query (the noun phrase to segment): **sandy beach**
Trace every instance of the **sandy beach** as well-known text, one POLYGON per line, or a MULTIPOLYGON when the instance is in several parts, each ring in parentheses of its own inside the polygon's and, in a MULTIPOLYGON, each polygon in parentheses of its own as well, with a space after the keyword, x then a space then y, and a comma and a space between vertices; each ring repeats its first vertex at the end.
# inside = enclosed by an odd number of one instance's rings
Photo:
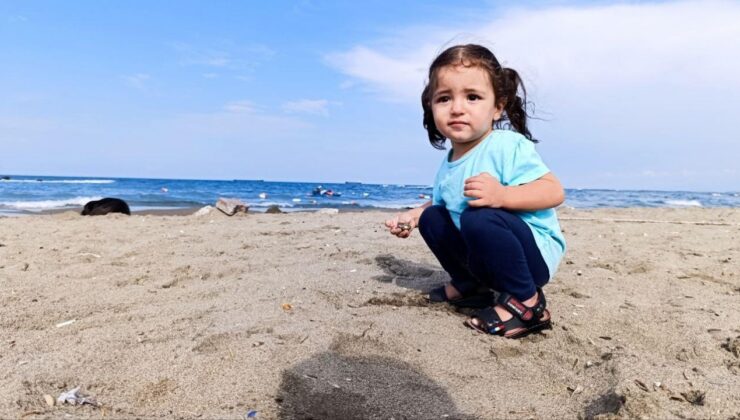
POLYGON ((394 238, 381 226, 387 212, 253 214, 229 217, 215 211, 203 216, 121 215, 82 217, 75 213, 0 219, 0 418, 243 418, 252 410, 259 419, 287 418, 468 419, 513 418, 740 418, 740 209, 635 209, 581 211, 565 209, 559 211, 569 250, 554 280, 545 289, 555 328, 517 341, 478 334, 463 326, 465 316, 444 305, 428 306, 420 294, 447 278, 417 233, 405 240, 394 238), (44 401, 79 385, 83 395, 94 397, 98 405, 53 405, 44 401))

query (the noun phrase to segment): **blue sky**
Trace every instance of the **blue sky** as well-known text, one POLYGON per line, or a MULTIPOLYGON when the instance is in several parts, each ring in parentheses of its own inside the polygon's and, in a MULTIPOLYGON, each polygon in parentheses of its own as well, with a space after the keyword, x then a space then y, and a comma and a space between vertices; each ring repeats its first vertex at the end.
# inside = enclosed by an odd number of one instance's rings
POLYGON ((250 179, 430 184, 443 154, 427 143, 418 98, 429 62, 445 47, 466 41, 487 44, 502 62, 522 73, 538 118, 532 125, 543 158, 568 188, 661 189, 739 191, 740 138, 735 128, 740 101, 740 3, 719 1, 679 2, 519 2, 509 7, 502 2, 460 1, 288 2, 208 1, 2 1, 0 11, 0 174, 160 177, 165 178, 250 179))

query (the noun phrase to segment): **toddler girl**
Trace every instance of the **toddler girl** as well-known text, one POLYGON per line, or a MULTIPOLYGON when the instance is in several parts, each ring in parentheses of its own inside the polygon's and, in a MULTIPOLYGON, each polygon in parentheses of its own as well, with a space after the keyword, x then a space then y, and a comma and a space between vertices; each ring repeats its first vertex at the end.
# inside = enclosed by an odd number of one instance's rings
POLYGON ((431 200, 419 207, 397 215, 385 223, 393 235, 405 238, 417 227, 428 246, 452 279, 450 283, 430 292, 429 301, 481 307, 465 324, 481 332, 517 338, 551 326, 550 314, 541 288, 552 278, 565 251, 565 243, 554 208, 564 201, 564 191, 558 179, 549 171, 536 151, 527 124, 525 91, 517 72, 501 66, 492 52, 483 46, 468 44, 448 48, 434 60, 429 70, 428 83, 422 94, 424 125, 432 145, 441 150, 448 139, 451 146, 436 175, 431 200))

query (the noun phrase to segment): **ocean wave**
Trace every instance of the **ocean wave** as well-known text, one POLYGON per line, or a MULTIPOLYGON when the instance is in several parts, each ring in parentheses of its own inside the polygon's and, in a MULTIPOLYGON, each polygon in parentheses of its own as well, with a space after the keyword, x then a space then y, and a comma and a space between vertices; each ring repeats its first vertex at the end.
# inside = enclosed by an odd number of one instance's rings
POLYGON ((669 206, 684 207, 703 207, 702 203, 700 201, 696 200, 665 200, 664 203, 669 206))
POLYGON ((55 200, 27 201, 22 201, 0 202, 0 208, 14 209, 18 210, 37 211, 60 209, 84 206, 87 202, 102 199, 102 197, 77 197, 69 199, 55 200))
POLYGON ((114 180, 103 179, 99 180, 92 179, 72 180, 45 180, 40 178, 38 179, 4 179, 0 180, 0 182, 5 183, 37 183, 60 184, 111 184, 117 182, 114 180))

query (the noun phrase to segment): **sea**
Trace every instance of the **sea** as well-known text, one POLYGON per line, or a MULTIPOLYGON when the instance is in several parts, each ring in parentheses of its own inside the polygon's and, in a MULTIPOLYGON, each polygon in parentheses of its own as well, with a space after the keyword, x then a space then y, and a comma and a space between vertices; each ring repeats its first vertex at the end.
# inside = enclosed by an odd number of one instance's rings
MULTIPOLYGON (((428 200, 432 192, 432 185, 374 184, 355 182, 280 182, 260 180, 208 180, 78 177, 5 175, 0 178, 0 216, 18 216, 66 210, 79 210, 86 202, 107 197, 114 197, 126 200, 132 211, 192 209, 215 204, 219 197, 240 199, 250 206, 250 211, 264 211, 273 205, 284 211, 310 211, 325 208, 350 209, 402 209, 419 205, 428 200)), ((586 209, 598 208, 651 207, 740 207, 740 194, 736 191, 704 192, 590 189, 566 189, 566 200, 563 206, 586 209)))

